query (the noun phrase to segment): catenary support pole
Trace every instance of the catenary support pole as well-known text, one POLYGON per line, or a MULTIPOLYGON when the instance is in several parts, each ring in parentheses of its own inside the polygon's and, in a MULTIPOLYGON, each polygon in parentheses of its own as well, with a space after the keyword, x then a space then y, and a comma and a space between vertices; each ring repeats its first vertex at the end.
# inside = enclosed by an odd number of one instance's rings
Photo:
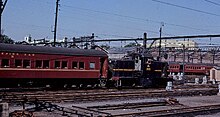
POLYGON ((55 20, 54 33, 54 41, 53 45, 55 48, 56 42, 57 28, 58 17, 58 13, 59 7, 58 9, 59 5, 59 1, 61 0, 57 0, 56 3, 56 7, 55 20))
POLYGON ((147 33, 144 33, 143 44, 144 49, 146 49, 147 45, 147 33))
POLYGON ((2 14, 6 5, 8 0, 5 0, 4 4, 2 0, 0 0, 0 38, 2 38, 2 14))

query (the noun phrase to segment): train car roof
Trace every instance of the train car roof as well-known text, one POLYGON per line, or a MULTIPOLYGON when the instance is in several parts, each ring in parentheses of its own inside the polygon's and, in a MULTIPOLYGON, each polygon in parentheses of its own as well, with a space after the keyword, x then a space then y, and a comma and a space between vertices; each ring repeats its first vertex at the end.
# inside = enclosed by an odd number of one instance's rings
POLYGON ((38 46, 25 45, 13 44, 6 44, 0 43, 0 51, 3 52, 12 52, 27 53, 44 54, 62 55, 73 56, 71 55, 78 56, 94 56, 103 57, 107 57, 107 54, 102 51, 90 49, 84 49, 68 48, 54 47, 38 46))
MULTIPOLYGON (((208 65, 213 66, 217 64, 207 63, 193 63, 185 62, 184 64, 187 65, 208 65)), ((183 64, 182 62, 167 62, 170 64, 183 64)))

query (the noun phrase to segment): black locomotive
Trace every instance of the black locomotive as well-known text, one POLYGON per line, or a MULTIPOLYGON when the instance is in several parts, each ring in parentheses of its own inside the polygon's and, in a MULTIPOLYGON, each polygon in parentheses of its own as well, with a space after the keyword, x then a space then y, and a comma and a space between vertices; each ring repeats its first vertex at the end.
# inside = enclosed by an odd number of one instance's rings
POLYGON ((162 62, 158 60, 155 60, 150 54, 141 52, 134 52, 136 53, 132 53, 125 57, 121 59, 113 59, 109 61, 110 70, 112 73, 112 80, 115 81, 115 85, 119 87, 124 86, 132 86, 151 87, 162 87, 166 86, 166 83, 172 79, 168 77, 168 63, 166 62, 162 62))

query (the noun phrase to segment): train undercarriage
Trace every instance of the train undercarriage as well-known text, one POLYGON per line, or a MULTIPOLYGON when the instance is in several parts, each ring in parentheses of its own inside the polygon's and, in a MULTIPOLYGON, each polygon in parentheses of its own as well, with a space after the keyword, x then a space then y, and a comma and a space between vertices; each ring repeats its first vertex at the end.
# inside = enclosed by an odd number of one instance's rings
POLYGON ((51 88, 92 88, 105 87, 107 82, 105 79, 99 80, 101 79, 93 78, 82 78, 84 79, 78 78, 70 79, 69 77, 68 79, 62 78, 54 78, 56 79, 46 78, 42 79, 32 78, 33 79, 26 78, 20 79, 22 78, 10 78, 10 81, 9 78, 1 78, 0 80, 1 86, 0 84, 0 88, 15 88, 19 87, 26 88, 40 87, 51 88))

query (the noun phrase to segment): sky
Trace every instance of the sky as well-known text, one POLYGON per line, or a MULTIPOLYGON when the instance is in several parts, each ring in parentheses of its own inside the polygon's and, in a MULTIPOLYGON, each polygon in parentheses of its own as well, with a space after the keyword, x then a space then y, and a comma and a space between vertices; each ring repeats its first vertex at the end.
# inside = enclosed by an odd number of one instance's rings
MULTIPOLYGON (((70 39, 74 37, 88 36, 94 33, 96 37, 101 39, 112 38, 136 38, 143 37, 143 33, 147 31, 148 37, 159 37, 159 30, 162 26, 162 36, 198 35, 203 34, 220 34, 220 0, 60 0, 58 22, 57 38, 62 40, 65 36, 70 39)), ((3 34, 7 35, 15 41, 23 41, 25 36, 31 35, 33 39, 40 39, 44 38, 49 39, 53 39, 54 21, 56 0, 9 0, 2 15, 2 22, 3 34)), ((203 43, 208 43, 209 39, 196 39, 203 43)), ((212 39, 212 43, 220 42, 218 38, 212 39)))

